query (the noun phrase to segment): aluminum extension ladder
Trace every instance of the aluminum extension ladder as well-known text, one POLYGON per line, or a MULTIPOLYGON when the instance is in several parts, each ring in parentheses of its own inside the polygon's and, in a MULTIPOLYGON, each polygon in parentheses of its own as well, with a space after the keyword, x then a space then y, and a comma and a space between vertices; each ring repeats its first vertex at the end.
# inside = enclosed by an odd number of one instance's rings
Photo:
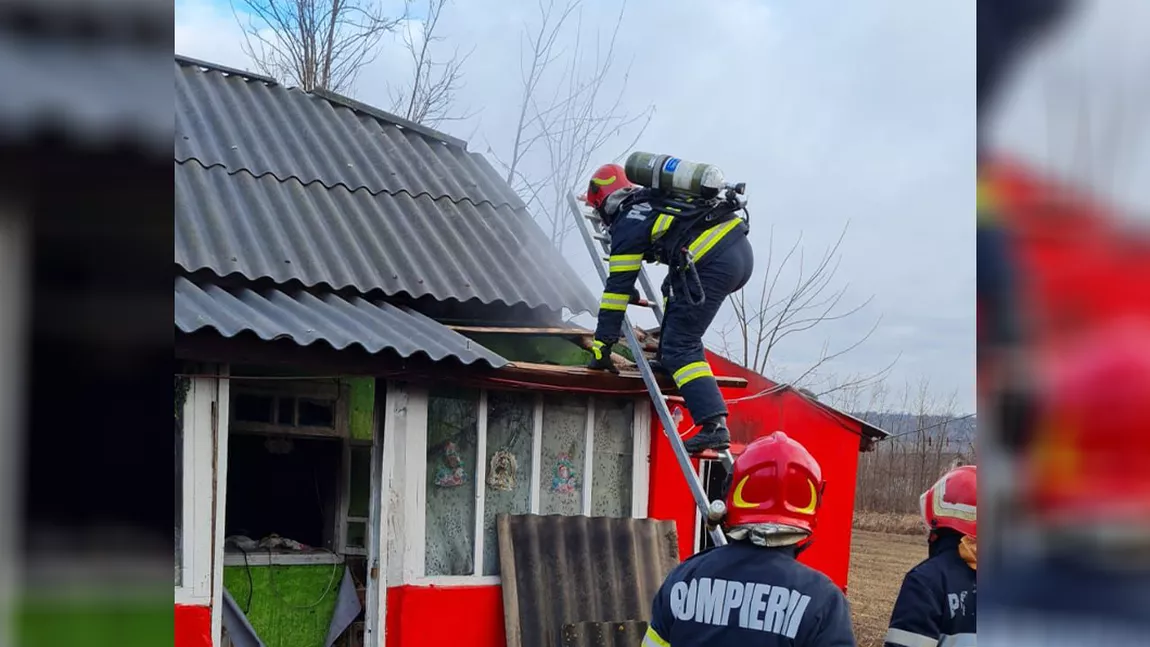
MULTIPOLYGON (((623 334, 631 351, 666 435, 674 451, 681 470, 701 514, 702 521, 710 526, 710 505, 705 490, 693 468, 668 405, 657 382, 652 369, 635 334, 629 317, 624 316, 623 334)), ((610 241, 607 229, 595 211, 583 208, 574 194, 568 194, 568 202, 575 221, 601 279, 605 283, 609 273, 607 259, 610 252, 610 241)), ((663 322, 663 313, 661 305, 661 294, 656 292, 644 268, 640 267, 639 280, 646 299, 660 326, 663 322)), ((709 532, 715 545, 726 545, 726 539, 720 527, 711 526, 709 532)), ((730 474, 732 469, 733 459, 728 449, 718 453, 720 459, 730 474)))

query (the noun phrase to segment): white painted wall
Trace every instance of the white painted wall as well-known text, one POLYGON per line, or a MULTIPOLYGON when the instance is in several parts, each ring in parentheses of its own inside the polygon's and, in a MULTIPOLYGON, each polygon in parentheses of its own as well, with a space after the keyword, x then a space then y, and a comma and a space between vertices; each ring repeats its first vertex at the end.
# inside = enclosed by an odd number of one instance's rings
MULTIPOLYGON (((183 521, 182 544, 184 557, 182 586, 174 587, 175 604, 221 608, 223 593, 223 551, 227 474, 227 445, 230 383, 227 366, 199 366, 194 372, 184 406, 184 426, 183 521)), ((213 645, 220 645, 222 629, 222 615, 213 611, 211 628, 213 645)))

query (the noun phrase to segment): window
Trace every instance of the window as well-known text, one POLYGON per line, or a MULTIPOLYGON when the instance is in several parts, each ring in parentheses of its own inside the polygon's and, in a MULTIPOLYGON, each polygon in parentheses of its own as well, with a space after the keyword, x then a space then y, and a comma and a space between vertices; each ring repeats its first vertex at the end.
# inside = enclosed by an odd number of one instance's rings
MULTIPOLYGON (((240 539, 226 543, 227 564, 342 562, 345 555, 366 556, 371 496, 371 430, 352 439, 347 382, 302 380, 237 380, 232 392, 225 531, 226 537, 246 537, 255 544, 240 539), (291 541, 277 547, 261 541, 274 535, 291 541)), ((362 424, 371 427, 370 416, 362 424)))
POLYGON ((336 396, 320 396, 305 398, 256 392, 242 392, 236 394, 233 400, 233 423, 250 431, 277 431, 290 430, 298 432, 310 432, 322 435, 333 435, 338 433, 336 415, 337 401, 336 396))
POLYGON ((428 400, 424 514, 424 573, 427 578, 493 576, 499 573, 496 517, 502 513, 616 516, 643 516, 646 507, 635 477, 645 483, 646 469, 636 469, 636 455, 646 461, 645 434, 636 434, 636 408, 633 401, 559 394, 542 396, 534 394, 439 387, 431 389, 428 400))

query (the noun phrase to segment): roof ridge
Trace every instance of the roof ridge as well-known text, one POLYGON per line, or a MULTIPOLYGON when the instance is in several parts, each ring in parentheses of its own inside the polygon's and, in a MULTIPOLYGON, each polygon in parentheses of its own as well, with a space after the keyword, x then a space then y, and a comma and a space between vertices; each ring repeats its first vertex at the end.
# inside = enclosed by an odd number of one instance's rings
POLYGON ((279 82, 272 77, 248 71, 245 71, 219 64, 205 61, 191 57, 178 54, 174 54, 175 60, 179 65, 186 67, 198 67, 211 71, 220 72, 232 76, 242 77, 251 81, 259 81, 271 86, 280 86, 279 82))
MULTIPOLYGON (((304 92, 333 104, 364 114, 382 122, 417 133, 441 143, 459 148, 467 152, 467 142, 447 134, 335 92, 323 89, 316 89, 309 92, 304 92)), ((213 63, 190 57, 176 54, 175 59, 178 64, 188 67, 192 66, 264 83, 270 86, 280 86, 286 89, 299 89, 284 86, 270 76, 236 69, 220 64, 213 63)))
POLYGON ((496 203, 490 200, 476 201, 466 196, 457 199, 449 194, 435 196, 426 190, 414 193, 405 189, 394 191, 383 189, 376 191, 366 186, 351 187, 347 184, 342 182, 330 185, 320 179, 306 181, 295 175, 281 177, 271 170, 258 174, 245 166, 234 170, 219 162, 207 163, 193 156, 184 159, 174 158, 176 165, 185 166, 191 161, 205 171, 221 169, 229 176, 245 173, 258 181, 270 176, 281 184, 293 180, 306 188, 316 183, 328 190, 342 188, 351 193, 363 191, 374 197, 385 195, 396 197, 400 195, 406 195, 414 200, 425 196, 434 202, 445 200, 455 205, 468 204, 477 207, 486 205, 495 210, 506 207, 514 211, 529 211, 526 206, 516 206, 510 202, 496 203))

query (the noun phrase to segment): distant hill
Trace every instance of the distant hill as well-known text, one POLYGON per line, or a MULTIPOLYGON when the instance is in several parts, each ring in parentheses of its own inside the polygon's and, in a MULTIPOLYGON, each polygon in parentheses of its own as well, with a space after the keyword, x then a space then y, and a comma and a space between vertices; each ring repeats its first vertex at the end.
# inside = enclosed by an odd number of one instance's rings
POLYGON ((965 445, 973 441, 977 433, 977 417, 931 415, 923 416, 907 413, 866 411, 853 413, 853 415, 894 435, 907 434, 901 438, 909 440, 916 437, 915 430, 924 429, 923 434, 936 438, 944 433, 950 441, 965 445))

